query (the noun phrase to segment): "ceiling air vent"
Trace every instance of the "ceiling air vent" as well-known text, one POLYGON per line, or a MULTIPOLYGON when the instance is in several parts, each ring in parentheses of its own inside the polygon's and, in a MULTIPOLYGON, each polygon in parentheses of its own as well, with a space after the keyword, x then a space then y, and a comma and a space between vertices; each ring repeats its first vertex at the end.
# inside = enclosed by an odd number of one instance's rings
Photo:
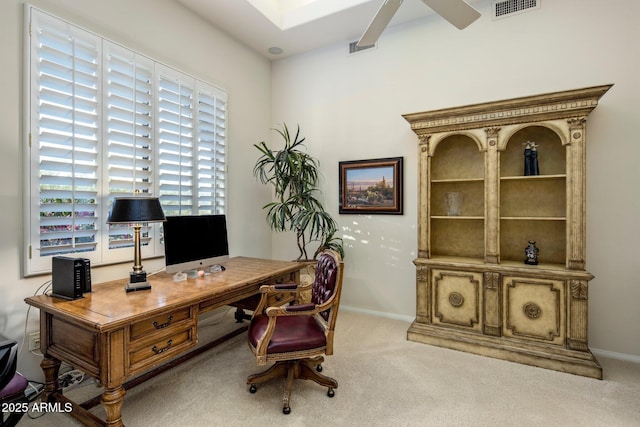
POLYGON ((493 3, 494 19, 506 17, 511 16, 515 14, 522 13, 534 9, 539 9, 541 0, 505 0, 503 1, 494 1, 493 3))
POLYGON ((358 48, 357 43, 359 42, 356 41, 349 43, 349 54, 352 54, 373 48, 377 46, 377 44, 359 47, 358 48))

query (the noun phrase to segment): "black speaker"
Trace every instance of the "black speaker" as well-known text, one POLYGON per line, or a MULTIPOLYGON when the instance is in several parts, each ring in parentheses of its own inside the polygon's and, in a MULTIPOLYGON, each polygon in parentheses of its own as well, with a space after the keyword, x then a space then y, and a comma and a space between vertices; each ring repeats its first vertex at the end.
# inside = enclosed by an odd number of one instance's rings
POLYGON ((92 291, 91 284, 91 279, 90 260, 85 258, 81 258, 81 260, 84 264, 83 273, 84 275, 82 279, 83 287, 83 293, 87 293, 92 291))
POLYGON ((69 300, 74 300, 83 297, 83 293, 92 291, 91 290, 90 264, 88 259, 57 256, 52 258, 52 296, 69 300))

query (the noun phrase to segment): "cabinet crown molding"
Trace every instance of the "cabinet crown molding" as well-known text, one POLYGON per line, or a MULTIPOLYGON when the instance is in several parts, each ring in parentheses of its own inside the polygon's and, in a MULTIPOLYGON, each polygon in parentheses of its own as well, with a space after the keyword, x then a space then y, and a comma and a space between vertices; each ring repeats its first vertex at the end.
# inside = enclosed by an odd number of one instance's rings
POLYGON ((614 84, 608 84, 599 86, 556 92, 463 106, 402 115, 411 124, 411 128, 417 135, 438 132, 456 131, 481 127, 492 127, 511 124, 587 116, 597 105, 598 101, 614 84))

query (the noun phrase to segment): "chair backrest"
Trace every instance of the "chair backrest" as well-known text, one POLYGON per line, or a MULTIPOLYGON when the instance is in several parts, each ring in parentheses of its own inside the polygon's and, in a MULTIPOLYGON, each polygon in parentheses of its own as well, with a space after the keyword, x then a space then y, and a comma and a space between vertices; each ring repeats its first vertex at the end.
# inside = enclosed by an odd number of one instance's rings
POLYGON ((315 304, 324 304, 331 301, 331 305, 327 310, 320 313, 320 316, 325 324, 327 339, 327 354, 332 354, 332 340, 340 301, 343 273, 343 262, 337 252, 330 250, 325 250, 319 255, 315 271, 315 277, 312 288, 311 302, 315 304))

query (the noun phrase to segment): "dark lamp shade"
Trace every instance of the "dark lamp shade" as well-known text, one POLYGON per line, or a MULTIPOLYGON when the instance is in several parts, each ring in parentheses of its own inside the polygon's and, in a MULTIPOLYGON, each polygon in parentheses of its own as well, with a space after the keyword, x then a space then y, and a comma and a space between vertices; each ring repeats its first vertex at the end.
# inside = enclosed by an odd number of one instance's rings
POLYGON ((158 198, 148 197, 125 197, 123 198, 115 198, 107 224, 128 223, 162 222, 166 220, 165 216, 158 198))

